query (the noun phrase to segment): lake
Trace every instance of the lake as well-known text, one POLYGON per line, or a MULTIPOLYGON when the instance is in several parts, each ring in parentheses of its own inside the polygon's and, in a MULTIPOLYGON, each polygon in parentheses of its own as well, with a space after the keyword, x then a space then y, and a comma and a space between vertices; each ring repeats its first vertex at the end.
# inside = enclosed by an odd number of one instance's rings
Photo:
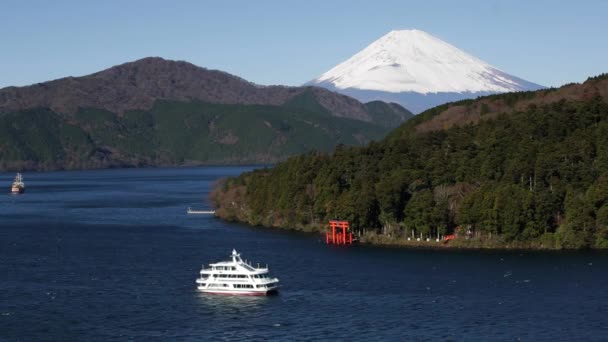
POLYGON ((26 194, 9 195, 13 173, 0 173, 5 195, 0 195, 0 340, 14 341, 123 340, 217 341, 400 340, 456 340, 461 341, 536 340, 608 340, 608 252, 463 251, 386 248, 359 245, 350 247, 326 246, 321 236, 261 228, 227 222, 205 215, 186 215, 187 206, 199 209, 211 207, 207 195, 217 178, 239 174, 251 167, 202 167, 196 168, 122 169, 84 171, 25 173, 26 194), (234 247, 245 259, 269 265, 271 274, 279 278, 282 286, 279 296, 261 297, 233 297, 197 293, 195 280, 202 265, 226 259, 234 247))

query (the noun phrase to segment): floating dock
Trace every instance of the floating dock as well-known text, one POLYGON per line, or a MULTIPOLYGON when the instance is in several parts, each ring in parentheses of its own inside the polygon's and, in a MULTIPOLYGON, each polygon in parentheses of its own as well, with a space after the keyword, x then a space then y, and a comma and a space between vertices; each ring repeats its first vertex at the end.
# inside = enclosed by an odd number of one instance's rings
POLYGON ((215 210, 194 210, 189 207, 188 206, 187 213, 188 214, 200 214, 213 215, 215 214, 215 210))

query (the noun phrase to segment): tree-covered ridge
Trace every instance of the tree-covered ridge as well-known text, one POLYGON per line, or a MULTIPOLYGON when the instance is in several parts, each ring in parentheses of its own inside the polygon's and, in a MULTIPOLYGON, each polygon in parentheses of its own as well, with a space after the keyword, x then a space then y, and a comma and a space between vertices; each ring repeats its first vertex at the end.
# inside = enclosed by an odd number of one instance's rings
MULTIPOLYGON (((496 113, 491 119, 456 125, 438 130, 418 131, 417 127, 452 105, 447 105, 405 124, 386 139, 363 148, 338 147, 331 156, 323 153, 311 153, 289 159, 273 168, 252 172, 228 181, 213 194, 220 216, 256 224, 305 229, 321 229, 328 219, 346 219, 363 235, 373 233, 398 239, 413 235, 435 237, 459 231, 461 235, 470 230, 473 238, 509 243, 526 243, 547 248, 608 248, 608 106, 605 95, 607 87, 596 86, 597 92, 569 100, 563 99, 548 103, 544 100, 526 105, 525 109, 496 113)), ((517 96, 512 108, 520 108, 519 103, 541 95, 526 94, 494 96, 493 100, 507 101, 508 97, 517 96)), ((459 105, 477 106, 488 99, 484 98, 459 105)), ((599 83, 603 78, 589 80, 599 83)))
POLYGON ((372 101, 365 104, 365 107, 372 117, 372 123, 373 122, 387 128, 393 128, 398 127, 402 123, 407 121, 415 116, 413 113, 396 103, 388 103, 381 101, 372 101))
POLYGON ((409 118, 409 112, 397 104, 375 103, 367 105, 347 96, 317 87, 260 86, 221 71, 205 69, 183 61, 173 61, 152 57, 115 66, 90 75, 64 78, 22 87, 7 87, 0 90, 0 170, 37 170, 174 165, 275 163, 290 156, 312 150, 330 151, 338 144, 359 145, 384 137, 387 132, 409 118))
POLYGON ((590 78, 582 84, 571 83, 558 88, 552 88, 535 91, 529 91, 498 94, 481 97, 475 100, 464 100, 445 104, 425 111, 392 132, 389 137, 396 137, 409 134, 413 131, 421 133, 448 129, 454 126, 460 126, 479 123, 480 121, 491 120, 502 114, 509 114, 515 112, 525 111, 530 107, 548 105, 562 100, 578 102, 590 101, 597 96, 608 102, 608 79, 605 74, 590 78))
POLYGON ((40 170, 199 164, 223 164, 274 163, 290 156, 312 150, 331 151, 337 144, 358 145, 382 138, 389 129, 372 123, 332 115, 310 99, 299 104, 291 103, 283 106, 204 103, 204 102, 157 101, 150 110, 135 110, 119 114, 96 108, 81 109, 73 115, 60 114, 46 108, 33 109, 10 113, 0 114, 0 170, 40 170))
MULTIPOLYGON (((364 104, 353 98, 321 88, 312 86, 297 87, 279 86, 260 86, 228 73, 199 67, 184 61, 173 61, 155 57, 149 57, 119 65, 85 76, 64 78, 22 87, 7 87, 0 90, 0 114, 47 108, 56 113, 72 116, 83 108, 94 108, 122 115, 130 111, 150 111, 157 101, 194 102, 234 105, 284 106, 291 104, 302 105, 317 112, 322 111, 333 116, 374 123, 374 116, 364 104)), ((390 104, 389 119, 397 119, 392 128, 403 122, 401 113, 404 109, 400 105, 390 104)))

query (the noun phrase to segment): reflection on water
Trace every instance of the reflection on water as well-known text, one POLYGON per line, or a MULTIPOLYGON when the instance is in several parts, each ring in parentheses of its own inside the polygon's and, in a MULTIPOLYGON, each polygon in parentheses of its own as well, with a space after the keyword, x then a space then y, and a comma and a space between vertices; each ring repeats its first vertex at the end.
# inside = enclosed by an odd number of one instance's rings
POLYGON ((197 296, 201 305, 204 310, 209 310, 219 314, 234 314, 242 316, 243 311, 252 312, 262 309, 270 305, 275 305, 277 301, 280 301, 279 295, 263 296, 244 296, 228 295, 208 294, 197 291, 197 296))

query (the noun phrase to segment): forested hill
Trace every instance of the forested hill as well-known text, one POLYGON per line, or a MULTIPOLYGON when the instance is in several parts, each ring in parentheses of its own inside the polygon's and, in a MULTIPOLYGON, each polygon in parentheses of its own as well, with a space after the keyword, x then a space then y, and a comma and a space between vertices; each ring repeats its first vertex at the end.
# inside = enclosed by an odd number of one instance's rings
POLYGON ((608 75, 600 75, 580 84, 572 84, 556 89, 498 95, 436 107, 405 123, 383 140, 363 148, 338 147, 333 154, 311 153, 291 158, 273 168, 255 171, 226 181, 212 195, 219 217, 253 224, 311 230, 322 230, 328 219, 346 219, 363 237, 372 236, 401 240, 408 236, 438 237, 458 231, 460 236, 449 244, 456 244, 467 235, 480 246, 522 246, 544 248, 608 248, 608 75))
POLYGON ((86 76, 65 78, 24 87, 8 87, 0 90, 0 170, 36 170, 202 164, 274 163, 290 156, 312 150, 331 151, 337 144, 360 145, 383 138, 389 131, 411 117, 411 113, 399 105, 380 102, 363 104, 352 98, 315 87, 259 86, 224 72, 202 68, 183 61, 172 61, 159 58, 146 58, 120 65, 86 76))

